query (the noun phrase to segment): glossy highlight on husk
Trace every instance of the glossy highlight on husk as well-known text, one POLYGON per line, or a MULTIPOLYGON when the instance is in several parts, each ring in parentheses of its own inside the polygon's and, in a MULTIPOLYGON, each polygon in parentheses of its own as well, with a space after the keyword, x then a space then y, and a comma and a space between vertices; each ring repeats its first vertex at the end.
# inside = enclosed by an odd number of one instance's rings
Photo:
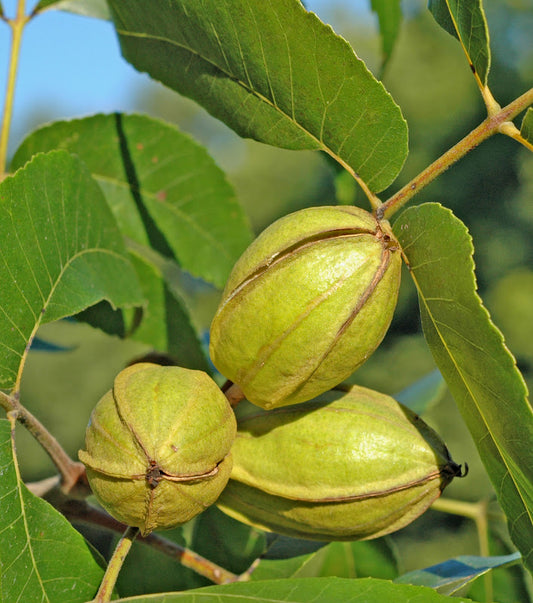
POLYGON ((437 434, 416 415, 390 397, 366 388, 354 386, 348 392, 332 391, 306 403, 252 415, 239 422, 237 438, 233 447, 234 465, 230 481, 217 503, 224 512, 241 521, 259 528, 296 537, 320 540, 351 540, 375 538, 404 527, 425 511, 455 476, 461 475, 461 468, 452 460, 446 447, 437 434))
POLYGON ((79 452, 80 460, 85 464, 89 483, 99 503, 116 519, 128 525, 139 527, 143 535, 157 529, 165 529, 184 523, 214 503, 229 479, 232 465, 231 447, 236 433, 235 417, 225 397, 211 378, 205 373, 172 366, 165 367, 148 363, 137 363, 123 370, 115 379, 113 389, 106 393, 93 410, 86 434, 86 449, 79 452))
POLYGON ((241 388, 249 401, 264 408, 272 408, 306 401, 335 386, 347 377, 371 355, 386 333, 396 305, 400 281, 401 255, 399 246, 387 222, 381 222, 364 210, 353 207, 315 207, 296 212, 275 222, 256 239, 236 264, 226 286, 210 331, 210 351, 213 362, 221 373, 241 388))

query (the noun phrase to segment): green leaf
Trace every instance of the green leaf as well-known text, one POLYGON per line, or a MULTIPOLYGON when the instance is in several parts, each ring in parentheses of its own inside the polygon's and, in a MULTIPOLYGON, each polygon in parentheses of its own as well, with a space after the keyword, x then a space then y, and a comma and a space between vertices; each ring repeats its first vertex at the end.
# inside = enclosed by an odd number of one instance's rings
POLYGON ((398 603, 442 603, 446 601, 458 603, 467 603, 469 599, 445 597, 426 587, 397 584, 388 581, 368 578, 353 580, 349 578, 305 578, 282 580, 270 580, 247 583, 243 582, 191 590, 181 593, 169 593, 129 598, 120 600, 141 603, 157 602, 166 603, 224 603, 237 600, 241 603, 310 603, 330 603, 334 602, 351 603, 383 603, 387 601, 398 603))
POLYGON ((398 35, 402 19, 402 14, 400 0, 371 0, 371 8, 377 14, 379 25, 381 38, 382 70, 384 70, 386 65, 390 58, 398 35))
MULTIPOLYGON (((308 564, 312 564, 314 558, 317 553, 315 552, 309 554, 293 557, 286 559, 261 559, 254 570, 251 575, 251 580, 256 581, 278 579, 286 579, 299 577, 308 575, 305 571, 308 564)), ((313 576, 318 575, 313 572, 313 576)))
POLYGON ((481 0, 429 0, 428 6, 438 24, 449 33, 458 39, 462 46, 470 66, 481 89, 486 86, 490 67, 491 57, 489 43, 489 33, 484 11, 481 0))
POLYGON ((405 405, 418 414, 422 414, 439 402, 442 398, 446 390, 446 384, 442 376, 438 370, 434 370, 393 396, 399 402, 405 405))
POLYGON ((106 0, 41 0, 34 8, 33 13, 43 12, 48 9, 55 9, 69 12, 84 16, 92 17, 106 20, 110 20, 110 14, 106 0))
POLYGON ((395 579, 395 583, 406 583, 431 587, 441 594, 450 595, 454 594, 471 582, 495 568, 504 567, 515 563, 521 559, 520 553, 514 553, 509 555, 492 557, 462 556, 419 570, 407 573, 395 579))
POLYGON ((63 516, 46 502, 30 493, 21 480, 16 460, 10 421, 0 418, 0 498, 2 510, 0 514, 0 601, 5 602, 20 602, 29 603, 45 601, 49 603, 67 603, 84 602, 94 597, 104 573, 88 544, 63 516))
POLYGON ((383 190, 395 179, 407 155, 407 127, 399 109, 382 85, 375 79, 345 40, 338 36, 312 13, 306 11, 299 0, 233 0, 157 0, 148 4, 143 0, 111 0, 110 5, 124 56, 134 67, 198 102, 242 136, 287 149, 319 149, 325 151, 360 177, 373 192, 383 190))
POLYGON ((304 577, 321 577, 334 576, 344 578, 359 578, 371 576, 375 578, 391 579, 397 576, 397 567, 394 553, 387 538, 381 538, 371 541, 341 542, 332 542, 312 553, 282 560, 262 559, 251 575, 251 580, 257 580, 304 577))
POLYGON ((369 541, 339 542, 330 543, 325 549, 321 549, 317 554, 321 561, 319 576, 334 576, 350 578, 357 578, 370 577, 384 579, 392 579, 398 575, 396 555, 389 539, 385 537, 369 541))
POLYGON ((74 314, 105 298, 115 307, 141 305, 143 300, 135 273, 129 261, 119 230, 100 190, 80 160, 63 151, 37 156, 26 166, 0 184, 0 222, 3 228, 0 243, 0 346, 2 351, 0 365, 0 388, 17 387, 30 344, 39 325, 74 314))
POLYGON ((508 344, 518 358, 533 364, 533 306, 532 302, 533 296, 533 271, 524 266, 507 273, 501 278, 493 282, 487 294, 487 304, 490 308, 492 315, 504 334, 508 344))
POLYGON ((181 367, 201 370, 210 371, 197 334, 190 320, 189 312, 180 296, 178 289, 173 285, 170 272, 173 267, 178 270, 172 260, 151 261, 154 251, 147 249, 143 252, 139 245, 134 248, 130 248, 130 257, 139 277, 147 302, 140 325, 131 335, 132 339, 150 345, 156 350, 167 352, 181 367))
POLYGON ((533 107, 529 107, 522 121, 520 133, 522 137, 530 143, 533 144, 533 107))
POLYGON ((425 204, 405 211, 393 226, 410 265, 411 273, 418 291, 423 330, 436 363, 445 379, 477 446, 501 505, 508 519, 511 538, 523 556, 526 567, 533 570, 533 411, 527 399, 527 388, 511 354, 505 346, 501 334, 493 324, 476 291, 472 242, 465 225, 448 210, 437 204, 425 204))
POLYGON ((175 262, 162 256, 152 249, 138 244, 129 239, 128 246, 130 260, 136 271, 145 299, 145 303, 140 314, 137 308, 133 310, 112 310, 107 303, 103 302, 87 309, 76 315, 76 319, 83 321, 110 334, 147 344, 156 352, 160 352, 169 356, 171 361, 183 367, 211 372, 211 370, 196 331, 190 320, 189 311, 182 297, 179 278, 183 275, 175 262))
POLYGON ((143 245, 151 244, 160 251, 169 252, 168 245, 184 269, 222 288, 234 263, 252 239, 247 221, 224 174, 215 164, 204 148, 172 126, 144 115, 96 115, 85 119, 56 123, 38 130, 26 139, 16 153, 13 162, 15 168, 22 165, 36 152, 62 148, 78 155, 85 163, 103 190, 124 235, 143 245))

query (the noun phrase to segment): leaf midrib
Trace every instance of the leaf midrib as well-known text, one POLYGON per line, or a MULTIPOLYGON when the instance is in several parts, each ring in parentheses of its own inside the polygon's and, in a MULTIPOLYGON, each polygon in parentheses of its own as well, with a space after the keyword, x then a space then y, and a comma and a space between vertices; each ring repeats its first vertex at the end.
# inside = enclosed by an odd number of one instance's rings
POLYGON ((51 283, 51 288, 48 295, 43 301, 42 307, 38 314, 33 328, 27 340, 24 352, 22 353, 16 379, 11 394, 19 392, 22 374, 31 345, 39 327, 41 326, 45 311, 49 305, 50 301, 66 271, 75 260, 87 254, 96 253, 101 253, 112 256, 125 262, 127 261, 122 255, 115 251, 105 248, 97 247, 99 248, 93 248, 80 250, 70 257, 62 267, 55 281, 51 283))

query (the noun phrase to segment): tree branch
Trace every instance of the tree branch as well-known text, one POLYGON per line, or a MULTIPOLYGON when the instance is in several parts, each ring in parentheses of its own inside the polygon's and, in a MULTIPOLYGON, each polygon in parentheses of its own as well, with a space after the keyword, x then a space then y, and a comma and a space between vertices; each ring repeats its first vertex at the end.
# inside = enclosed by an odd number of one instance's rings
MULTIPOLYGON (((243 578, 234 574, 192 551, 156 534, 152 533, 144 537, 139 536, 137 540, 177 560, 184 566, 207 578, 216 584, 224 584, 247 579, 248 573, 243 574, 243 578)), ((54 505, 73 523, 83 523, 91 525, 95 525, 120 534, 124 532, 125 526, 106 513, 90 505, 84 500, 76 500, 65 497, 62 501, 54 500, 54 505)))
POLYGON ((8 412, 13 412, 18 422, 25 426, 32 435, 41 445, 50 457, 57 468, 61 476, 61 488, 66 493, 72 492, 76 487, 77 495, 88 494, 90 490, 85 477, 85 468, 83 464, 72 460, 62 447, 57 440, 37 418, 20 403, 17 396, 10 396, 0 391, 0 405, 8 412))
POLYGON ((426 186, 457 161, 489 137, 499 132, 506 134, 510 131, 509 125, 514 117, 533 104, 533 87, 499 111, 490 116, 464 138, 435 161, 378 208, 375 213, 378 219, 389 218, 409 201, 422 188, 426 186))

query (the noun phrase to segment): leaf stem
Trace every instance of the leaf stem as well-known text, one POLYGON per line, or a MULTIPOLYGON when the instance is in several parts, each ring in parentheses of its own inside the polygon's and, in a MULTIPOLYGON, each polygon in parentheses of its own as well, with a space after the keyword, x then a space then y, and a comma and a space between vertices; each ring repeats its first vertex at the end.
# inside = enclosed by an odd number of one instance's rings
POLYGON ((533 104, 533 87, 505 107, 489 116, 476 128, 419 174, 378 208, 375 213, 379 219, 390 217, 403 206, 421 189, 430 183, 453 164, 486 139, 498 132, 509 134, 511 120, 528 107, 533 104))
POLYGON ((345 169, 356 181, 368 199, 371 206, 374 211, 378 211, 382 204, 381 200, 371 191, 364 180, 356 173, 352 167, 338 156, 326 148, 322 149, 327 153, 345 169))
POLYGON ((25 426, 28 430, 46 451, 61 474, 61 487, 64 492, 71 492, 74 487, 82 484, 85 471, 83 464, 72 460, 62 447, 57 440, 35 416, 26 409, 20 402, 17 397, 8 395, 0 391, 0 404, 8 413, 12 412, 18 421, 25 426))
POLYGON ((21 46, 22 37, 25 26, 29 19, 25 12, 25 0, 18 0, 16 17, 14 19, 6 20, 11 29, 12 34, 11 49, 6 87, 5 100, 1 131, 0 132, 0 181, 4 178, 6 174, 8 142, 13 109, 16 79, 21 46))
POLYGON ((431 509, 442 512, 444 512, 476 520, 480 513, 485 507, 480 506, 480 503, 475 503, 447 498, 443 498, 439 498, 432 504, 431 509))
POLYGON ((118 543, 114 552, 109 562, 105 573, 93 603, 108 603, 111 599, 116 582, 124 561, 131 548, 132 545, 139 532, 139 528, 128 526, 118 543))

